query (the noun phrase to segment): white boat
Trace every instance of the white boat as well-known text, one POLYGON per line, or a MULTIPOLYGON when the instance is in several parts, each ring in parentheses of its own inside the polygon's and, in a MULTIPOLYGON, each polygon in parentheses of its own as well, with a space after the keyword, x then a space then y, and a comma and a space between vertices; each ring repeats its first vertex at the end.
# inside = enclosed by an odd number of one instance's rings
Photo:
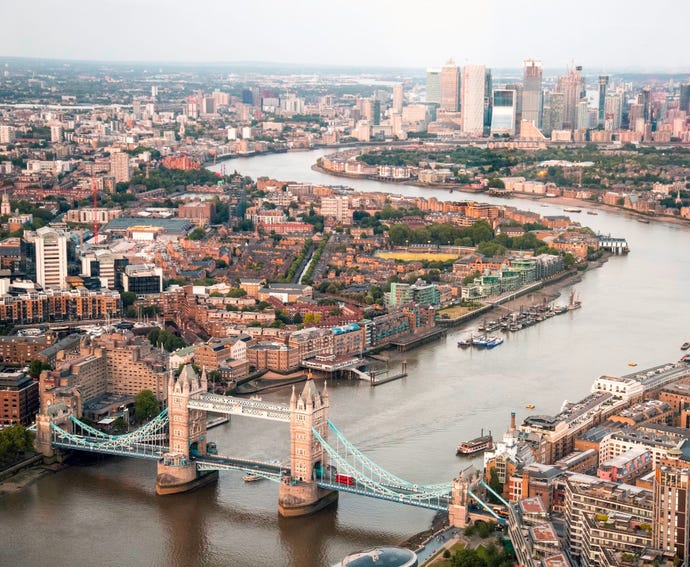
POLYGON ((263 477, 260 476, 255 474, 249 473, 244 476, 243 479, 244 482, 254 482, 262 480, 263 477))

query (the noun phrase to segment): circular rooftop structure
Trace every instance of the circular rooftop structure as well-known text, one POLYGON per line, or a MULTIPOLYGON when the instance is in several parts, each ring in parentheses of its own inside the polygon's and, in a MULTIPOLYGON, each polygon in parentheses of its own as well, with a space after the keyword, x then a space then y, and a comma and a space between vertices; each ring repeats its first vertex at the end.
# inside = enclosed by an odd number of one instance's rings
POLYGON ((416 554, 410 550, 403 548, 387 546, 383 546, 353 553, 344 558, 340 564, 341 567, 416 567, 418 563, 416 554))

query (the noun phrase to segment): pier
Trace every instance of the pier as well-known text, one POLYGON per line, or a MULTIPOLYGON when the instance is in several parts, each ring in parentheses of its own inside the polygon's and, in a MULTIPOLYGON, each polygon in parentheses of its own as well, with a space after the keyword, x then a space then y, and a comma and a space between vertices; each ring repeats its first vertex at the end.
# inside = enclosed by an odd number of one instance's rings
POLYGON ((398 352, 404 352, 410 349, 439 339, 447 334, 446 328, 438 328, 436 327, 430 330, 403 337, 402 337, 390 342, 390 345, 395 347, 398 352))

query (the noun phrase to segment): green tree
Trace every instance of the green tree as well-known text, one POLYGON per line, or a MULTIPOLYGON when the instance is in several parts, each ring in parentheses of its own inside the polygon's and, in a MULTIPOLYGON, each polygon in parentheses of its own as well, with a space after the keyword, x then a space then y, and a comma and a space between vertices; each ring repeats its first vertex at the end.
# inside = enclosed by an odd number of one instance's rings
POLYGON ((133 292, 126 291, 121 293, 121 298, 123 303, 123 307, 126 308, 132 305, 136 300, 136 294, 133 292))
POLYGON ((15 461, 19 453, 32 451, 35 435, 20 424, 15 424, 0 431, 0 463, 6 464, 15 461))
POLYGON ((51 368, 50 364, 37 359, 33 359, 31 363, 29 369, 29 375, 35 380, 39 379, 40 373, 44 370, 50 370, 51 368))
POLYGON ((141 422, 151 418, 158 414, 160 411, 160 406, 153 392, 149 390, 143 390, 135 397, 135 416, 137 420, 141 422))
POLYGON ((199 240, 203 239, 206 233, 204 229, 201 227, 197 227, 188 234, 187 238, 191 240, 199 240))

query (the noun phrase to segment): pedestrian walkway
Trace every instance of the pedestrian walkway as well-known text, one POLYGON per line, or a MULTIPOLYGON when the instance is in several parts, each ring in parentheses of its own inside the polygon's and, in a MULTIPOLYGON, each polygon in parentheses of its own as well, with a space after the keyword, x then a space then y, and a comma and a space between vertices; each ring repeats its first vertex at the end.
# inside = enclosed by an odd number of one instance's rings
POLYGON ((463 542, 467 544, 467 541, 459 528, 449 527, 434 534, 424 541, 420 547, 415 551, 418 558, 418 562, 420 566, 425 565, 436 553, 445 548, 449 548, 459 542, 463 542))

